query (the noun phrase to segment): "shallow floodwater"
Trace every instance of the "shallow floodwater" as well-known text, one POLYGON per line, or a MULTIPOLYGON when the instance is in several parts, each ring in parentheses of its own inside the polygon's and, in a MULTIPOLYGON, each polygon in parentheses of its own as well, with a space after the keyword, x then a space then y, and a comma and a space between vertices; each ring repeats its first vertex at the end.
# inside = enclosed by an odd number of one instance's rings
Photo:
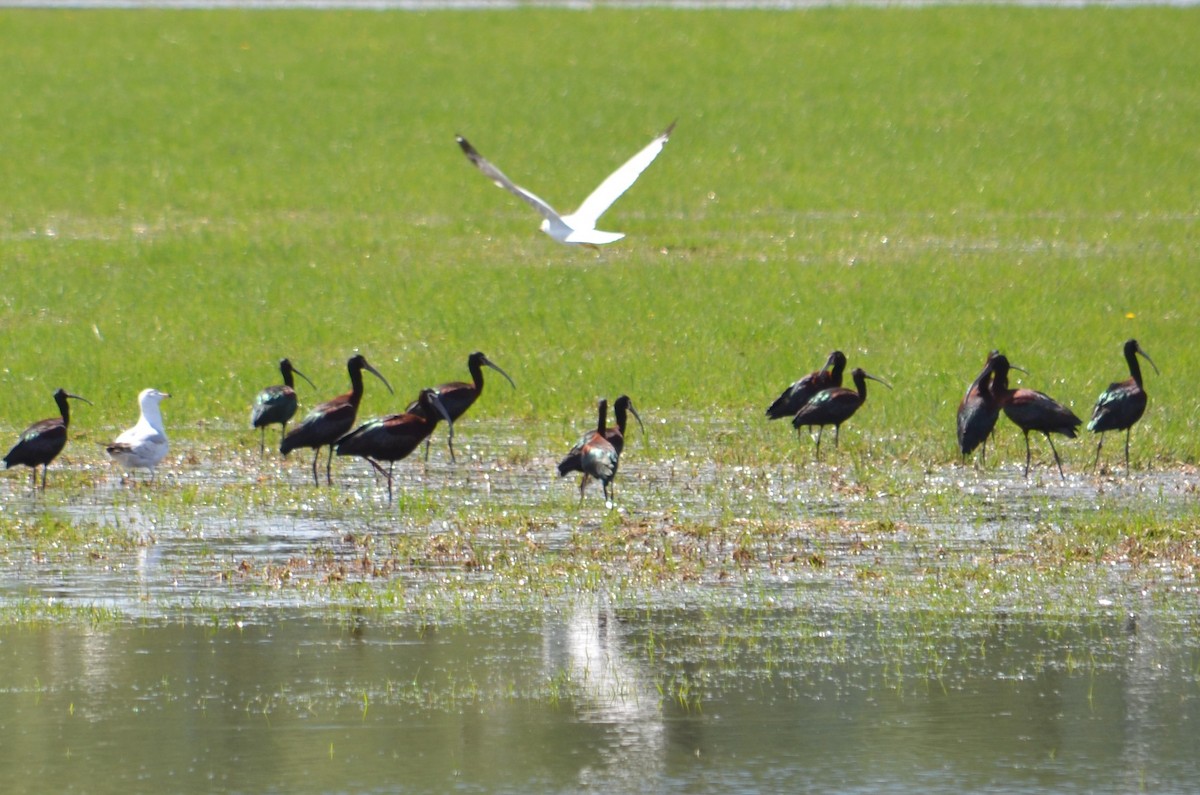
POLYGON ((457 628, 419 628, 369 619, 284 612, 267 624, 236 627, 156 625, 98 629, 13 629, 0 631, 0 774, 8 791, 483 792, 780 791, 903 792, 1185 792, 1200 779, 1196 653, 1167 626, 1133 626, 1121 618, 1079 628, 1043 621, 954 622, 916 632, 904 617, 862 616, 849 623, 830 616, 762 613, 753 629, 738 626, 746 615, 616 609, 592 599, 543 615, 480 614, 457 628), (894 644, 920 642, 924 662, 893 667, 894 644), (728 621, 731 632, 722 651, 698 636, 728 621), (799 625, 820 628, 812 636, 796 632, 799 625))
POLYGON ((51 470, 51 489, 35 495, 21 476, 0 480, 5 532, 0 569, 0 780, 3 791, 488 792, 1189 792, 1200 779, 1200 604, 1193 561, 1095 561, 1056 577, 1029 548, 1089 517, 1195 517, 1200 474, 1190 471, 1059 478, 1043 467, 1026 480, 1016 465, 891 473, 847 452, 827 464, 763 467, 698 460, 658 460, 636 445, 622 464, 616 509, 552 476, 552 459, 522 455, 510 428, 479 423, 452 466, 437 447, 429 463, 397 466, 395 504, 366 464, 338 461, 334 488, 312 487, 306 459, 282 462, 226 441, 219 450, 184 449, 154 484, 124 483, 100 461, 66 461, 51 470))

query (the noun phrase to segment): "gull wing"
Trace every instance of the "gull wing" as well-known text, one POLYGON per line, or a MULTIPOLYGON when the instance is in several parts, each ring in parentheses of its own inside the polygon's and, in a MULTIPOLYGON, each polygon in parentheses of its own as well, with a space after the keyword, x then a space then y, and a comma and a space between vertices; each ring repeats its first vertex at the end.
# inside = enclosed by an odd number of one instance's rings
POLYGON ((535 194, 515 184, 502 172, 479 154, 469 142, 461 136, 456 136, 456 140, 466 156, 473 164, 498 186, 507 190, 520 198, 532 206, 547 220, 552 224, 562 224, 561 216, 552 206, 535 194))
POLYGON ((676 125, 673 121, 665 130, 640 151, 605 179, 583 202, 576 211, 568 217, 575 222, 570 225, 577 228, 594 228, 599 217, 625 192, 631 187, 641 174, 654 160, 662 150, 676 125))
POLYGON ((146 430, 136 425, 120 433, 114 441, 111 446, 119 448, 130 448, 142 442, 146 430))

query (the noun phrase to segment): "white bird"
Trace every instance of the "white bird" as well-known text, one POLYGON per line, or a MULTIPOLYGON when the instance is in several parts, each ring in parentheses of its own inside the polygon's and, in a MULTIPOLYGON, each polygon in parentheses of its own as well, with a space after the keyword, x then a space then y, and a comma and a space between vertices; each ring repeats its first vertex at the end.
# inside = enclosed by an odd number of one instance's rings
POLYGON ((599 218, 637 179, 659 154, 672 133, 676 122, 672 122, 661 134, 609 176, 588 196, 574 213, 562 216, 548 203, 533 193, 515 184, 498 169, 479 154, 465 138, 456 135, 456 140, 470 161, 497 185, 518 196, 537 210, 544 217, 540 229, 558 242, 595 247, 622 239, 625 234, 597 230, 596 225, 599 218))
POLYGON ((168 453, 168 442, 159 405, 161 401, 172 396, 156 389, 149 388, 141 391, 138 398, 140 416, 137 424, 122 433, 110 444, 106 446, 107 453, 118 463, 126 469, 148 468, 153 476, 155 467, 168 453))

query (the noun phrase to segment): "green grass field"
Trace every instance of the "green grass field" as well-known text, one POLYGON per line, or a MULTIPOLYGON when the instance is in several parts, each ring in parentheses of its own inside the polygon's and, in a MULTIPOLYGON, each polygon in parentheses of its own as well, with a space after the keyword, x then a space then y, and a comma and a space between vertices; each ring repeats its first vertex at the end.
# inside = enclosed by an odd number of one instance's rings
MULTIPOLYGON (((79 429, 99 437, 134 420, 134 394, 145 385, 173 391, 167 426, 185 436, 242 427, 257 389, 278 381, 275 361, 288 355, 321 389, 299 388, 305 406, 346 390, 345 359, 359 348, 397 387, 394 400, 369 379, 362 417, 396 410, 426 384, 465 377, 466 354, 481 348, 516 379, 517 393, 495 378, 473 416, 527 421, 531 437, 561 445, 590 418, 596 396, 631 393, 645 417, 674 422, 701 416, 746 424, 734 454, 768 461, 796 454, 789 427, 767 427, 761 412, 781 389, 836 348, 896 388, 876 391, 851 425, 880 455, 932 463, 954 460, 953 410, 988 349, 998 346, 1031 372, 1020 383, 1051 393, 1085 418, 1101 389, 1126 374, 1120 343, 1137 336, 1163 372, 1146 376, 1152 404, 1133 438, 1140 463, 1167 467, 1200 459, 1200 222, 1200 54, 1198 10, 962 8, 830 9, 788 13, 633 10, 406 13, 0 11, 0 426, 8 436, 55 410, 50 394, 59 385, 93 400, 74 414, 79 429), (674 118, 679 126, 663 154, 601 224, 629 237, 597 254, 560 246, 538 232, 535 214, 474 171, 453 142, 460 132, 511 176, 565 210, 674 118)), ((682 432, 667 436, 671 451, 707 443, 682 432)))

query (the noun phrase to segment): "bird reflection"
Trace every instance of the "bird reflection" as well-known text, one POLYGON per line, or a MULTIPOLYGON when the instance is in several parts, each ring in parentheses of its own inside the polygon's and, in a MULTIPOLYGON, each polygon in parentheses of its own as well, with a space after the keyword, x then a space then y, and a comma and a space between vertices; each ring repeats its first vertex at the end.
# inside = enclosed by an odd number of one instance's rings
POLYGON ((643 783, 662 771, 665 764, 665 732, 659 692, 639 661, 627 652, 615 612, 602 598, 587 596, 578 599, 569 610, 565 624, 548 627, 543 640, 544 666, 551 677, 566 674, 580 721, 605 726, 607 743, 598 750, 604 763, 603 769, 589 767, 579 770, 580 783, 588 786, 643 783))

